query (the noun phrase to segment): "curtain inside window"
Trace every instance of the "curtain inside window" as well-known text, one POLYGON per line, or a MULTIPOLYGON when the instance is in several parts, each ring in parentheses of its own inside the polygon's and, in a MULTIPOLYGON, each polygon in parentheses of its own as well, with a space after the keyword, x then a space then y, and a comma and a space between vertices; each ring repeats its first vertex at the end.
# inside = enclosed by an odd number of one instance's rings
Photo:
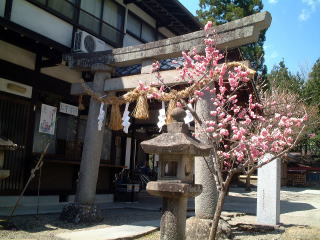
POLYGON ((49 0, 48 3, 48 7, 49 7, 58 12, 71 19, 73 19, 74 10, 74 6, 70 3, 71 2, 65 1, 49 0))
POLYGON ((99 18, 100 18, 101 8, 101 0, 81 0, 81 9, 82 9, 90 13, 99 18))
POLYGON ((117 29, 121 31, 123 31, 124 17, 124 8, 109 0, 106 0, 104 3, 103 17, 103 21, 104 21, 111 25, 117 29))
POLYGON ((140 38, 141 36, 141 21, 139 21, 139 19, 134 16, 129 12, 128 14, 127 25, 127 30, 131 33, 135 35, 140 38))
POLYGON ((155 37, 155 30, 150 26, 144 23, 142 23, 142 32, 141 37, 144 41, 149 42, 155 41, 156 40, 155 37))

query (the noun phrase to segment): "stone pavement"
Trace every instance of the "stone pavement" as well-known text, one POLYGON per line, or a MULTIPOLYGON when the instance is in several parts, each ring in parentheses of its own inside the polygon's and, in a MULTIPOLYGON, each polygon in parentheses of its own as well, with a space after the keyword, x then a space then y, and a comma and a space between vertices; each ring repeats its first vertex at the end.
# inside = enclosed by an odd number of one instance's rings
POLYGON ((131 238, 138 237, 147 233, 151 233, 153 231, 158 230, 160 222, 156 220, 153 221, 146 221, 136 222, 129 225, 123 225, 111 227, 100 229, 87 230, 67 233, 63 233, 56 235, 56 238, 63 240, 111 240, 131 238))

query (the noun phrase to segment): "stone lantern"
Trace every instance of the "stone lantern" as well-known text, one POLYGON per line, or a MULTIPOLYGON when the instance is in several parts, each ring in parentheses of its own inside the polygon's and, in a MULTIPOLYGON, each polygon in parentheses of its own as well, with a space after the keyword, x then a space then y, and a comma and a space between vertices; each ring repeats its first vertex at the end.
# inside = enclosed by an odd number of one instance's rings
POLYGON ((3 169, 4 163, 4 155, 5 151, 12 151, 16 150, 18 146, 11 141, 11 140, 0 137, 0 180, 4 179, 10 176, 10 170, 5 170, 3 169))
POLYGON ((147 190, 151 195, 163 197, 163 211, 160 228, 161 234, 160 240, 180 240, 185 239, 186 211, 187 209, 187 199, 199 195, 202 191, 202 185, 194 184, 193 178, 194 174, 194 156, 208 156, 211 150, 211 146, 202 143, 191 137, 189 130, 184 121, 186 114, 184 110, 180 108, 175 108, 172 112, 173 123, 167 125, 168 132, 160 135, 150 140, 141 143, 141 147, 146 153, 159 155, 159 164, 158 181, 152 181, 147 184, 147 190))

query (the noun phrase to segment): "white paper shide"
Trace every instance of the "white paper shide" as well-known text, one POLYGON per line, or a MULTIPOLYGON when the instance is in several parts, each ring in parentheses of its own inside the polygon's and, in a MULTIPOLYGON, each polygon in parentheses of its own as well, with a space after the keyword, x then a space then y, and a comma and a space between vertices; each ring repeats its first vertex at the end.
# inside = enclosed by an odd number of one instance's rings
POLYGON ((162 107, 159 111, 158 121, 157 125, 159 129, 159 132, 161 132, 162 128, 166 123, 166 119, 165 104, 166 103, 162 102, 162 107))
POLYGON ((98 117, 98 131, 101 131, 102 130, 103 122, 105 118, 105 116, 104 103, 101 103, 100 107, 100 111, 98 117))
POLYGON ((126 103, 125 109, 123 114, 122 121, 123 131, 126 133, 128 133, 128 130, 131 124, 130 121, 130 115, 129 117, 130 112, 128 111, 129 105, 129 103, 126 103))
MULTIPOLYGON (((186 117, 184 119, 185 124, 189 124, 194 121, 194 119, 192 113, 188 110, 184 111, 186 112, 186 117)), ((189 102, 188 107, 192 109, 192 103, 191 105, 189 102)))

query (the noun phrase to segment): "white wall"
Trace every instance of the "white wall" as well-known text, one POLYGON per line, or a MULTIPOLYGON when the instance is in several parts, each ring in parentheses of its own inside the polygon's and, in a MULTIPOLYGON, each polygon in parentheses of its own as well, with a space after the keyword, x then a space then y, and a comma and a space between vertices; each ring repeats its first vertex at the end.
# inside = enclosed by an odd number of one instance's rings
POLYGON ((66 46, 71 47, 72 31, 72 25, 64 21, 41 9, 29 3, 24 0, 13 0, 11 19, 14 22, 31 30, 47 37, 66 46))
POLYGON ((6 0, 0 0, 0 16, 4 17, 2 16, 4 16, 4 12, 5 8, 6 0))
POLYGON ((0 59, 10 62, 14 64, 22 66, 26 68, 34 70, 35 66, 35 64, 36 54, 8 43, 0 40, 0 59))
POLYGON ((142 42, 133 37, 129 34, 127 34, 129 33, 125 34, 123 42, 123 47, 131 46, 136 45, 142 44, 142 42))

